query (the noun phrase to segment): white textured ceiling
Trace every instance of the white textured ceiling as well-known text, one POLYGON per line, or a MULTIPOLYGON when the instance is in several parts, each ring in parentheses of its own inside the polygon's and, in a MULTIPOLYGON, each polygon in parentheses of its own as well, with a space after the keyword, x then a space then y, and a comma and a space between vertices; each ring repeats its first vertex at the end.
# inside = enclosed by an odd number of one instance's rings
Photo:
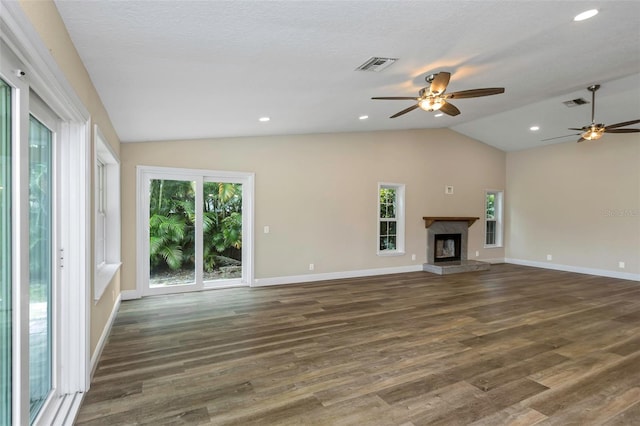
POLYGON ((596 120, 606 124, 640 118, 640 2, 632 1, 185 1, 56 0, 57 7, 100 95, 122 142, 223 137, 448 127, 505 150, 517 150, 566 139, 541 143, 540 139, 572 133, 566 127, 580 127, 590 122, 590 105, 568 109, 560 102, 578 97, 591 98, 585 87, 597 82, 603 85, 597 95, 596 120), (387 117, 411 105, 411 101, 373 101, 371 96, 415 96, 424 83, 425 75, 440 71, 452 72, 448 91, 500 86, 506 89, 504 94, 452 102, 463 112, 457 117, 438 117, 418 109, 394 120, 387 117), (354 70, 371 56, 400 58, 395 64, 380 73, 354 70), (577 13, 595 7, 601 11, 595 18, 581 22, 572 22, 577 13), (535 123, 542 129, 534 135, 527 129, 535 123), (267 124, 257 121, 262 115, 272 118, 267 124), (368 114, 369 120, 357 119, 368 114))

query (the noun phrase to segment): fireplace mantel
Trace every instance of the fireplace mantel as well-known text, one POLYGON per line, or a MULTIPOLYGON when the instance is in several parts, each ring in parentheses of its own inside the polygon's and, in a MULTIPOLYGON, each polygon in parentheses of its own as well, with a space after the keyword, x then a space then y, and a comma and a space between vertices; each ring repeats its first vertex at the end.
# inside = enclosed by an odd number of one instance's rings
POLYGON ((467 222, 469 228, 477 219, 478 221, 479 217, 422 217, 425 222, 425 228, 429 228, 433 223, 440 221, 450 221, 463 222, 467 222))

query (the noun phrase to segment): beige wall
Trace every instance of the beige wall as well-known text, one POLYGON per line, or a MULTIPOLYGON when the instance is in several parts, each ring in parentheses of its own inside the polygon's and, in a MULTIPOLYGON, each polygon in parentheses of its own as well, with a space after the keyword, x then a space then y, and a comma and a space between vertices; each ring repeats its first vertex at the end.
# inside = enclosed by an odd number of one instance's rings
MULTIPOLYGON (((72 42, 52 0, 36 1, 21 0, 20 5, 45 44, 72 87, 91 115, 91 124, 97 124, 115 153, 119 152, 119 141, 104 107, 72 42)), ((120 294, 120 275, 116 274, 99 302, 91 305, 91 352, 92 356, 114 306, 115 298, 120 294)), ((93 301, 93 284, 91 287, 93 301)))
POLYGON ((604 135, 600 141, 578 143, 570 142, 507 154, 506 231, 507 258, 584 268, 636 274, 640 274, 640 138, 635 134, 604 135), (625 261, 625 269, 618 268, 618 261, 625 261), (552 254, 554 260, 547 262, 546 254, 552 254))
MULTIPOLYGON (((315 273, 341 272, 422 264, 426 255, 426 232, 422 217, 430 215, 483 217, 484 189, 505 189, 505 153, 446 129, 218 139, 208 140, 121 144, 122 164, 123 251, 122 290, 135 290, 136 258, 135 247, 136 223, 136 166, 143 165, 230 171, 255 172, 255 277, 259 279, 310 274, 308 264, 315 263, 315 273), (376 256, 377 182, 406 183, 406 255, 397 257, 376 256), (444 195, 444 185, 454 185, 454 195, 444 195), (269 235, 261 232, 265 225, 271 226, 269 235), (417 255, 417 261, 410 260, 413 253, 417 255)), ((469 257, 474 258, 477 249, 481 258, 504 258, 504 249, 484 249, 482 243, 483 222, 479 221, 470 228, 469 257)))

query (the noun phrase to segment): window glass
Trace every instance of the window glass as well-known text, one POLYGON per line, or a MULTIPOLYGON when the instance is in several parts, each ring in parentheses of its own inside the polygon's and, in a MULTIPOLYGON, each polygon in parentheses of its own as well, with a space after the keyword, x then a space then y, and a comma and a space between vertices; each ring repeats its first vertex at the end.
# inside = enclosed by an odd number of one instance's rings
POLYGON ((52 132, 43 124, 30 115, 29 138, 29 337, 29 375, 30 419, 32 423, 43 405, 51 389, 52 355, 52 287, 53 283, 52 268, 52 202, 53 175, 52 164, 52 132))
POLYGON ((490 247, 495 246, 497 247, 502 246, 502 205, 503 195, 502 191, 487 191, 485 195, 485 246, 490 247))
POLYGON ((396 191, 394 188, 382 187, 379 194, 380 200, 380 227, 379 250, 396 250, 396 236, 397 228, 395 223, 396 217, 396 191))

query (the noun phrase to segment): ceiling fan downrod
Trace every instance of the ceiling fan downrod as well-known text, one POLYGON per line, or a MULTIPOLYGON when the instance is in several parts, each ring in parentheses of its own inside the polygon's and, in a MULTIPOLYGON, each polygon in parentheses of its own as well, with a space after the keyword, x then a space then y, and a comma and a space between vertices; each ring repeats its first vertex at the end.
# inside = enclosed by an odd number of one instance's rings
POLYGON ((600 84, 595 84, 588 87, 588 90, 592 92, 592 120, 591 122, 592 126, 595 125, 595 92, 600 88, 600 84))

